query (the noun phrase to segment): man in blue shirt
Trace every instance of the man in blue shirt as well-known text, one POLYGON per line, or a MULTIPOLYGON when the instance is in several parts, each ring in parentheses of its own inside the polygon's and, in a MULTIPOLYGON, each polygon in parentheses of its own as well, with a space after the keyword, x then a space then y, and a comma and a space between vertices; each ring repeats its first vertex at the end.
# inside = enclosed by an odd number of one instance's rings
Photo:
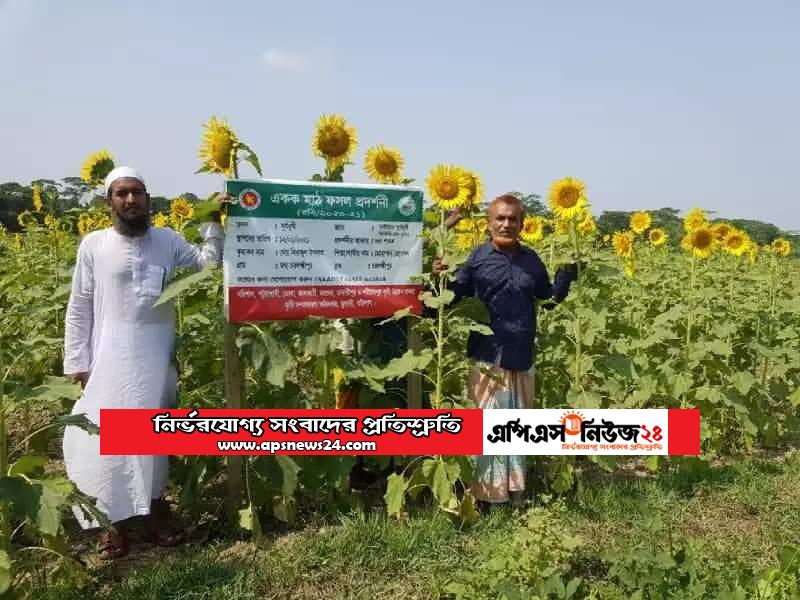
MULTIPOLYGON (((535 299, 560 301, 568 295, 570 283, 577 277, 577 265, 558 269, 552 285, 545 266, 535 251, 520 244, 519 237, 524 217, 524 208, 520 200, 512 195, 503 195, 492 201, 488 210, 490 240, 474 249, 466 263, 456 271, 452 289, 455 293, 455 301, 467 296, 476 296, 487 306, 493 335, 485 335, 473 332, 468 341, 468 356, 479 363, 471 369, 468 385, 468 396, 481 408, 517 409, 533 407, 533 346, 536 330, 535 299)), ((484 502, 506 502, 520 497, 525 489, 525 456, 478 456, 472 491, 477 499, 484 502)), ((433 265, 433 272, 441 272, 447 268, 438 258, 433 265)))

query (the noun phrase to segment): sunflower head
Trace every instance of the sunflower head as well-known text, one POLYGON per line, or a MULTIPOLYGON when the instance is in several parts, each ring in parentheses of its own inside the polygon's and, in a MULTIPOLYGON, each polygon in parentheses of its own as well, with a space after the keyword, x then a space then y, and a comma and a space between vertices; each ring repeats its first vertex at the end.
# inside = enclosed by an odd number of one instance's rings
POLYGON ((194 207, 189 201, 182 197, 178 197, 171 202, 170 207, 170 216, 175 222, 180 223, 191 220, 194 215, 194 207))
POLYGON ((93 220, 91 214, 87 212, 81 212, 78 218, 77 225, 78 232, 82 236, 84 235, 93 229, 93 220))
POLYGON ((700 227, 707 227, 708 221, 705 211, 699 208, 694 208, 689 211, 684 219, 684 227, 687 232, 691 231, 700 227))
POLYGON ((464 250, 468 250, 472 249, 475 245, 475 237, 474 233, 470 232, 457 232, 455 238, 456 236, 456 243, 459 249, 464 250))
POLYGON ((155 214, 152 220, 152 225, 155 227, 159 227, 161 228, 168 227, 169 223, 169 218, 164 213, 158 212, 160 213, 155 214))
POLYGON ((778 255, 785 257, 789 256, 791 252, 791 245, 789 241, 783 238, 777 238, 772 242, 771 246, 772 252, 778 255))
POLYGON ((722 222, 723 223, 716 223, 711 226, 713 232, 717 241, 722 243, 727 237, 734 229, 730 224, 722 222))
POLYGON ((225 119, 218 119, 213 115, 207 123, 203 125, 205 130, 198 155, 203 161, 201 171, 222 174, 228 177, 232 177, 236 163, 239 140, 225 119))
POLYGON ((38 221, 35 215, 28 210, 24 210, 17 215, 17 221, 20 227, 24 228, 33 227, 38 225, 38 221))
POLYGON ((468 186, 469 194, 466 203, 467 206, 474 209, 480 206, 484 195, 484 190, 482 181, 479 175, 472 171, 467 170, 467 173, 469 181, 468 186))
POLYGON ((541 240, 544 234, 544 220, 539 216, 525 216, 520 235, 522 240, 527 243, 532 243, 541 240))
POLYGON ((554 214, 560 219, 568 221, 575 219, 580 215, 587 204, 585 197, 585 185, 581 180, 570 177, 566 177, 556 181, 551 185, 549 193, 549 201, 550 207, 554 214))
POLYGON ((578 231, 581 235, 588 236, 596 232, 597 230, 597 226, 592 214, 585 210, 585 215, 582 220, 578 223, 577 228, 578 231))
POLYGON ((43 209, 42 192, 40 184, 34 184, 32 187, 32 198, 34 209, 37 213, 43 209))
POLYGON ((556 234, 561 235, 566 235, 569 233, 569 229, 570 221, 561 219, 556 217, 555 224, 555 230, 556 234))
POLYGON ((613 234, 612 244, 617 255, 622 258, 631 258, 633 252, 634 234, 630 231, 622 232, 618 231, 613 234))
POLYGON ((649 213, 644 211, 633 212, 630 218, 630 228, 635 234, 640 234, 647 230, 650 226, 652 221, 649 213))
POLYGON ((471 182, 469 175, 465 170, 457 166, 440 164, 432 169, 426 181, 427 187, 433 201, 439 208, 447 210, 465 205, 469 197, 469 186, 471 182))
POLYGON ((325 159, 329 171, 333 171, 349 162, 357 147, 357 134, 355 129, 349 126, 343 116, 335 114, 321 116, 317 124, 315 133, 312 143, 312 150, 315 155, 325 159))
POLYGON ((735 228, 731 228, 722 240, 717 237, 717 241, 721 243, 725 251, 736 256, 741 256, 748 251, 750 244, 749 236, 744 232, 735 228))
POLYGON ((114 168, 114 161, 112 155, 106 150, 101 150, 90 155, 84 162, 81 169, 81 179, 88 184, 94 186, 98 186, 102 184, 107 176, 114 168))
POLYGON ((365 161, 365 170, 371 179, 377 183, 390 184, 399 184, 402 180, 402 170, 404 165, 404 161, 402 156, 398 150, 381 145, 377 145, 367 150, 365 161))
POLYGON ((650 230, 648 235, 650 243, 655 247, 661 246, 665 244, 668 238, 667 234, 663 229, 659 228, 654 228, 650 230))
POLYGON ((681 243, 682 248, 697 258, 706 258, 712 254, 717 249, 717 240, 711 228, 707 226, 700 226, 688 232, 684 237, 681 243))

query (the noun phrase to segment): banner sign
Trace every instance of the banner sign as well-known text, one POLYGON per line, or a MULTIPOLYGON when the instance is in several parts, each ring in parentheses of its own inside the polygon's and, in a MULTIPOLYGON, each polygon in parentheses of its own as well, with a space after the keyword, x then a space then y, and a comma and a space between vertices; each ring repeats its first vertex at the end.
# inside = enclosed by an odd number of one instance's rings
POLYGON ((483 410, 479 409, 417 410, 395 409, 318 410, 146 409, 100 409, 100 453, 106 455, 177 455, 282 454, 294 455, 331 454, 423 455, 695 455, 700 453, 700 414, 698 409, 603 409, 483 410))
POLYGON ((228 207, 224 253, 224 274, 229 322, 302 319, 306 317, 353 318, 390 316, 398 310, 409 307, 419 314, 421 285, 411 279, 422 272, 422 227, 423 195, 420 189, 401 186, 369 185, 273 180, 229 180, 226 191, 235 201, 228 207))

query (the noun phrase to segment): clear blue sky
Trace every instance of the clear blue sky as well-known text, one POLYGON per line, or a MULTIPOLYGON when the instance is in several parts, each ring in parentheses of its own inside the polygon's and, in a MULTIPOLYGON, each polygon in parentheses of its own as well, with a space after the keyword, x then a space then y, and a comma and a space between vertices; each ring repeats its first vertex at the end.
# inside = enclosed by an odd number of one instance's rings
POLYGON ((379 142, 399 147, 407 158, 407 174, 421 182, 435 162, 461 163, 482 174, 489 196, 511 190, 545 193, 550 181, 567 174, 584 178, 594 210, 703 206, 724 216, 763 219, 786 229, 800 229, 797 187, 800 167, 800 2, 770 0, 521 2, 229 2, 0 0, 0 181, 77 176, 84 156, 107 146, 121 163, 141 169, 153 193, 171 196, 184 191, 206 193, 222 187, 218 176, 194 175, 202 124, 212 114, 228 117, 236 132, 260 154, 266 176, 305 179, 321 165, 309 152, 315 119, 324 112, 342 112, 359 131, 358 165, 345 174, 346 180, 365 181, 361 166, 365 148, 379 142))

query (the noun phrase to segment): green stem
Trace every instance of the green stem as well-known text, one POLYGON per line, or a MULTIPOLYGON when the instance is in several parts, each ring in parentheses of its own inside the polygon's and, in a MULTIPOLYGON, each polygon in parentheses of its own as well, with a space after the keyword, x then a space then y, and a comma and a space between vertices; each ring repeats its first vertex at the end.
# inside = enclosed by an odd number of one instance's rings
POLYGON ((685 346, 687 361, 690 353, 691 343, 691 335, 694 317, 694 292, 696 280, 696 257, 692 254, 691 261, 690 288, 689 289, 689 311, 687 319, 686 336, 685 346))
POLYGON ((575 334, 575 384, 580 387, 582 384, 582 374, 581 370, 582 362, 582 324, 580 312, 582 293, 582 279, 580 271, 581 250, 577 233, 575 223, 573 220, 570 224, 570 236, 572 240, 575 251, 577 267, 576 295, 575 306, 575 324, 574 328, 575 334))
MULTIPOLYGON (((777 277, 777 261, 773 256, 770 268, 769 292, 770 298, 769 321, 767 325, 767 342, 769 345, 772 341, 773 324, 775 319, 776 283, 777 277)), ((769 357, 765 357, 761 377, 761 384, 765 386, 768 378, 769 362, 769 357)))
MULTIPOLYGON (((436 341, 437 347, 436 381, 435 392, 432 404, 433 408, 437 409, 441 407, 442 397, 442 380, 444 340, 444 307, 441 302, 442 295, 447 282, 446 275, 440 273, 437 292, 440 301, 437 310, 437 316, 438 320, 436 341)), ((440 257, 444 255, 445 216, 444 210, 440 210, 439 237, 440 246, 439 251, 440 257)))
MULTIPOLYGON (((0 477, 5 477, 8 472, 8 444, 7 440, 5 402, 4 390, 5 376, 0 381, 0 477)), ((0 551, 4 551, 10 555, 11 547, 11 528, 10 507, 8 501, 0 499, 0 551)), ((3 359, 3 340, 0 336, 0 373, 2 373, 4 368, 3 359)))

